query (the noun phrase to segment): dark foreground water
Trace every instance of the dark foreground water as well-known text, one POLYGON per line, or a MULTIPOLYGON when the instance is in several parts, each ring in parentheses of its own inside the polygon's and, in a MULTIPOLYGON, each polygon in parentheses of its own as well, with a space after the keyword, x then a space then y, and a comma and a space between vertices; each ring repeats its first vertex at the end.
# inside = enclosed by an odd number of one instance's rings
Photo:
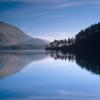
POLYGON ((78 58, 73 55, 69 54, 64 55, 60 53, 49 52, 41 51, 12 51, 8 52, 1 52, 0 55, 0 100, 100 100, 100 78, 99 74, 100 74, 99 70, 99 66, 98 62, 94 61, 94 62, 88 59, 83 58, 78 58))

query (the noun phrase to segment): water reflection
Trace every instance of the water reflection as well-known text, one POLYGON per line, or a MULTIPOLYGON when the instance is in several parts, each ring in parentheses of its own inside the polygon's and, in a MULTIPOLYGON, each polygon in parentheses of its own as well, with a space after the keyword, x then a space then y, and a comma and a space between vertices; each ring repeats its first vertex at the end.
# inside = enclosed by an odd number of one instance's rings
POLYGON ((0 79, 1 79, 10 75, 14 74, 18 72, 22 69, 29 64, 34 61, 37 61, 43 59, 47 57, 47 53, 46 55, 45 51, 40 51, 42 52, 38 51, 11 51, 7 52, 3 51, 5 52, 0 52, 0 79))
POLYGON ((60 59, 63 60, 75 61, 75 55, 71 53, 64 53, 60 51, 51 51, 50 54, 50 56, 54 58, 56 60, 60 59))
POLYGON ((98 56, 84 54, 76 53, 68 52, 64 53, 66 52, 56 51, 52 51, 48 52, 42 51, 18 51, 20 52, 16 51, 13 51, 9 52, 0 52, 0 79, 4 78, 10 75, 12 75, 20 71, 26 66, 30 64, 31 62, 40 60, 45 58, 49 56, 50 56, 56 60, 62 60, 74 62, 78 65, 83 69, 85 69, 93 73, 93 74, 97 74, 100 75, 100 57, 98 56))
POLYGON ((64 53, 66 52, 56 51, 51 51, 50 54, 50 56, 54 58, 56 60, 60 59, 58 60, 64 60, 75 61, 77 65, 78 64, 82 69, 85 69, 93 73, 93 74, 97 74, 100 75, 100 57, 97 53, 97 55, 93 55, 92 53, 92 55, 90 54, 76 53, 68 52, 64 53))
POLYGON ((58 52, 50 51, 52 52, 41 52, 43 51, 35 52, 30 52, 32 51, 26 52, 22 51, 20 52, 16 52, 12 51, 10 52, 6 52, 0 53, 0 78, 5 78, 1 80, 0 81, 0 100, 85 100, 99 100, 100 98, 100 79, 98 76, 90 74, 85 70, 80 69, 82 68, 86 68, 92 71, 93 69, 93 72, 99 74, 99 71, 96 70, 95 63, 97 64, 98 64, 99 60, 95 60, 94 61, 92 57, 83 56, 79 54, 70 53, 58 52), (42 59, 45 59, 42 61, 38 61, 40 62, 29 64, 33 61, 37 61, 42 59), (12 76, 10 77, 6 77, 10 75, 12 76), (18 74, 14 75, 12 75, 16 73, 18 74))

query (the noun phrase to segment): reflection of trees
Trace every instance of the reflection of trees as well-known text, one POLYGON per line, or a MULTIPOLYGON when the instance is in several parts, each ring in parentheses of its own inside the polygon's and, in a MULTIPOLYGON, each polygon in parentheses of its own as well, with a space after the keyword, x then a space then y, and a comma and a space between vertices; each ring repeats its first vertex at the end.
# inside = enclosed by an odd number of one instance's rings
POLYGON ((55 60, 59 59, 64 60, 74 61, 75 59, 75 55, 71 53, 63 53, 59 51, 52 51, 50 52, 51 58, 52 56, 55 60))
POLYGON ((88 54, 84 54, 84 55, 79 54, 77 55, 76 56, 76 63, 82 68, 84 68, 89 71, 93 73, 94 74, 99 74, 100 76, 100 56, 98 55, 94 55, 90 54, 92 55, 88 54))
POLYGON ((85 52, 85 54, 81 52, 82 53, 77 52, 79 53, 73 53, 69 52, 71 53, 67 52, 66 53, 59 51, 51 51, 50 53, 51 57, 53 57, 56 61, 57 59, 64 60, 75 61, 80 67, 85 69, 93 73, 94 74, 99 74, 100 76, 100 57, 97 53, 97 55, 90 54, 88 53, 86 54, 85 52))

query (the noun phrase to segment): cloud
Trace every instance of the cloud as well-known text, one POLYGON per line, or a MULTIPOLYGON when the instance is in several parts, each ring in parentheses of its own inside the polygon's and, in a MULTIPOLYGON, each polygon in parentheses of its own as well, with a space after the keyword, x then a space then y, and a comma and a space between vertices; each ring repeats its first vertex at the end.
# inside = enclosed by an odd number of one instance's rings
MULTIPOLYGON (((5 11, 1 9, 0 10, 1 14, 0 12, 0 18, 5 18, 9 19, 13 18, 16 19, 29 18, 43 16, 49 15, 50 16, 56 16, 51 14, 47 14, 52 11, 55 12, 53 11, 65 8, 69 8, 74 7, 83 6, 87 5, 85 6, 93 8, 97 7, 100 8, 98 7, 100 4, 100 0, 83 0, 85 1, 81 0, 0 0, 0 3, 2 3, 2 2, 6 4, 8 4, 9 1, 9 5, 11 2, 13 6, 12 5, 12 9, 7 8, 7 6, 5 6, 5 11), (14 7, 13 2, 16 2, 17 3, 14 7), (21 3, 22 7, 19 7, 19 3, 21 3)), ((59 17, 58 14, 57 16, 59 17)))
POLYGON ((2 2, 11 2, 9 1, 16 2, 26 2, 37 3, 35 2, 40 3, 48 3, 46 2, 51 3, 56 3, 66 1, 71 1, 69 0, 0 0, 2 2))
POLYGON ((39 4, 43 4, 47 5, 51 7, 51 5, 55 7, 62 8, 67 7, 71 7, 83 5, 100 5, 100 0, 83 0, 85 1, 79 0, 0 0, 0 2, 20 2, 27 3, 31 3, 36 4, 34 3, 39 4))
POLYGON ((71 37, 70 38, 75 36, 75 33, 71 34, 73 33, 67 34, 69 33, 60 32, 56 32, 58 33, 49 33, 37 34, 33 35, 32 33, 28 33, 29 35, 33 37, 38 38, 44 39, 50 41, 54 41, 55 39, 59 40, 67 38, 71 37))

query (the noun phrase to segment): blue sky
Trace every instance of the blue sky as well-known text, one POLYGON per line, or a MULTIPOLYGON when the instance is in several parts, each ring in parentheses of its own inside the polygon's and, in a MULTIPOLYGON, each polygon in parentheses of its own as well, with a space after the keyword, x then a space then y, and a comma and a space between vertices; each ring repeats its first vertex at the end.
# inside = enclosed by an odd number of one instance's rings
POLYGON ((28 34, 34 37, 43 38, 48 40, 59 39, 65 38, 73 36, 78 33, 81 29, 83 29, 92 24, 96 23, 100 21, 100 0, 0 0, 0 21, 3 21, 16 26, 18 27, 28 34))

